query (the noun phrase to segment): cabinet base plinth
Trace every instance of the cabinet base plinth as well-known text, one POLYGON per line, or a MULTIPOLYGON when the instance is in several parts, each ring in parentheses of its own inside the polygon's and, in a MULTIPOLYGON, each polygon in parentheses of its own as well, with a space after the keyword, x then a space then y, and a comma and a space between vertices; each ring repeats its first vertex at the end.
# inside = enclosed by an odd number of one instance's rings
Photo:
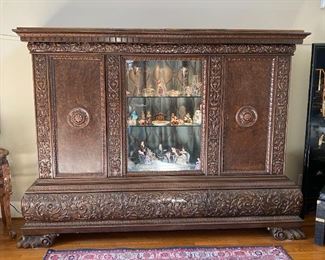
POLYGON ((22 228, 22 238, 18 244, 19 247, 34 247, 51 246, 58 234, 73 233, 116 232, 143 231, 201 230, 212 229, 269 228, 276 239, 301 239, 305 236, 299 229, 303 222, 299 215, 302 205, 302 194, 298 187, 286 183, 284 179, 280 179, 283 186, 277 184, 277 177, 268 178, 268 183, 274 181, 273 188, 264 188, 265 182, 261 179, 260 188, 256 179, 253 187, 248 187, 248 183, 241 181, 239 187, 224 189, 222 178, 208 184, 210 189, 199 187, 197 181, 179 184, 174 188, 175 182, 158 183, 164 186, 149 186, 144 182, 142 189, 138 189, 138 183, 134 183, 130 180, 126 183, 120 184, 121 180, 113 180, 108 183, 82 183, 71 180, 69 184, 59 185, 60 180, 41 180, 35 183, 25 194, 22 200, 22 210, 25 224, 22 228), (166 190, 166 186, 170 186, 170 190, 166 190))

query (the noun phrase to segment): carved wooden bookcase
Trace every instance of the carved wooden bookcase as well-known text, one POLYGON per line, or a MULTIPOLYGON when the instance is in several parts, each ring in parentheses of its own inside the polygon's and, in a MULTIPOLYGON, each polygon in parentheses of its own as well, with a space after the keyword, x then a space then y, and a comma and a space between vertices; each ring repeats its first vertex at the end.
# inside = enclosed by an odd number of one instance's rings
POLYGON ((304 236, 300 228, 302 221, 299 216, 302 205, 301 189, 283 175, 290 62, 296 46, 309 34, 301 31, 223 30, 155 30, 43 28, 18 28, 14 30, 28 46, 33 58, 39 173, 39 177, 22 198, 22 213, 26 222, 22 229, 23 236, 18 245, 22 247, 50 246, 58 235, 63 233, 203 229, 217 229, 267 227, 276 239, 298 239, 304 236))

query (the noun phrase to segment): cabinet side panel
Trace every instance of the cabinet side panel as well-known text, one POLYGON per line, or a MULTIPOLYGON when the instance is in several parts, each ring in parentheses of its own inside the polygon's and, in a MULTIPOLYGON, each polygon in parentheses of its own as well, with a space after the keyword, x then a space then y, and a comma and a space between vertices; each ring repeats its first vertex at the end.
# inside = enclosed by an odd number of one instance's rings
POLYGON ((104 60, 99 56, 80 56, 72 55, 70 56, 53 56, 51 60, 52 78, 52 82, 54 103, 54 107, 56 118, 55 122, 56 136, 57 168, 57 174, 59 177, 84 176, 93 175, 102 176, 106 175, 105 150, 106 145, 105 100, 104 60))
POLYGON ((225 72, 224 90, 225 94, 224 101, 224 118, 223 141, 223 166, 222 172, 227 173, 264 173, 268 172, 269 152, 268 153, 269 141, 270 107, 273 82, 273 57, 228 57, 225 63, 225 72))

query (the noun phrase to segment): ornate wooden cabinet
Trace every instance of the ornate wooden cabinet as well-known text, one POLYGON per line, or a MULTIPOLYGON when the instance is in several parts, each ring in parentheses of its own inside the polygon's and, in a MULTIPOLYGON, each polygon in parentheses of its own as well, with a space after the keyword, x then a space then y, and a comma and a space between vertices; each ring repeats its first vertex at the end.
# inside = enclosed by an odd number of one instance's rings
POLYGON ((302 206, 302 194, 298 187, 283 175, 290 60, 296 46, 309 34, 302 31, 215 30, 143 30, 43 28, 17 28, 15 31, 28 46, 33 58, 37 133, 39 160, 39 177, 22 198, 22 212, 26 222, 22 229, 23 236, 18 245, 24 247, 50 246, 58 234, 80 232, 105 232, 120 231, 268 227, 276 239, 302 239, 303 233, 299 230, 302 220, 298 217, 302 206))

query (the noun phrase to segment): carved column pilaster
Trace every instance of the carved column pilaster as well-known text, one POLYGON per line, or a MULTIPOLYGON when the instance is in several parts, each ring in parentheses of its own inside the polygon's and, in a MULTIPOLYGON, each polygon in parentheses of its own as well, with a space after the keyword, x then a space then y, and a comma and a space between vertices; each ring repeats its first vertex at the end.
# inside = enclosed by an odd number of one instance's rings
POLYGON ((119 78, 120 64, 120 60, 119 56, 108 55, 106 56, 107 72, 107 118, 108 116, 107 122, 108 122, 107 126, 108 154, 108 176, 122 176, 122 146, 121 142, 122 138, 121 105, 121 92, 119 78))
POLYGON ((283 174, 284 167, 285 137, 286 133, 287 115, 288 92, 289 86, 290 59, 291 57, 286 56, 284 57, 279 57, 277 63, 278 68, 277 73, 277 77, 275 89, 274 104, 274 124, 273 133, 272 168, 271 173, 276 175, 283 174))
POLYGON ((222 80, 222 57, 215 56, 210 59, 210 76, 208 95, 208 101, 207 132, 207 141, 208 139, 207 148, 207 171, 208 175, 218 175, 220 172, 220 161, 219 163, 220 155, 220 138, 221 134, 222 100, 222 88, 221 84, 222 80))
POLYGON ((48 64, 46 55, 33 55, 34 81, 35 95, 36 117, 36 124, 38 144, 38 152, 39 174, 39 178, 53 178, 54 176, 52 157, 52 148, 51 125, 50 92, 49 82, 47 77, 48 73, 48 64))

